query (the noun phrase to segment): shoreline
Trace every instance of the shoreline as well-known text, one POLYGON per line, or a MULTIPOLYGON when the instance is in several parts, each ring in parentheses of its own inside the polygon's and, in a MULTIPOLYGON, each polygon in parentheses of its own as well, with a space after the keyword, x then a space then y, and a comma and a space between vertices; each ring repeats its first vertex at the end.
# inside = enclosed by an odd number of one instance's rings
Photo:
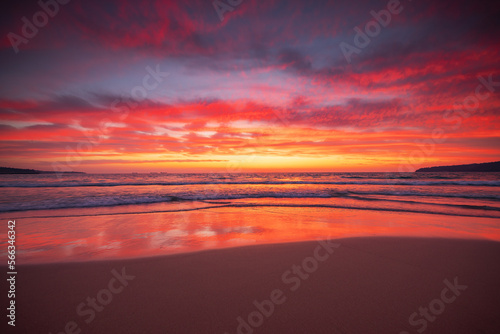
POLYGON ((275 207, 218 207, 202 210, 188 210, 169 212, 151 212, 139 214, 115 214, 109 215, 43 218, 39 217, 27 218, 9 218, 17 220, 16 235, 36 235, 36 238, 17 238, 16 245, 24 251, 18 257, 19 264, 38 262, 63 262, 147 257, 212 249, 220 249, 248 245, 282 243, 312 240, 326 236, 337 238, 372 236, 403 236, 487 239, 500 241, 500 229, 498 225, 498 218, 478 218, 458 216, 376 210, 334 209, 322 207, 300 207, 279 206, 275 207))
POLYGON ((71 328, 93 333, 233 333, 254 331, 260 333, 387 333, 414 332, 423 326, 424 316, 417 315, 414 319, 419 325, 411 325, 408 318, 422 306, 432 304, 434 311, 440 304, 440 294, 448 285, 466 286, 454 300, 450 292, 443 294, 450 303, 444 302, 445 311, 437 310, 434 321, 426 321, 426 333, 466 333, 480 328, 486 333, 499 332, 500 322, 496 316, 500 308, 500 269, 497 264, 500 253, 500 242, 487 240, 393 237, 357 237, 327 240, 329 248, 316 241, 245 246, 143 258, 84 262, 19 265, 16 328, 31 332, 61 332, 67 324, 71 328), (101 306, 94 310, 90 305, 87 298, 101 306))
POLYGON ((249 245, 297 242, 316 239, 326 236, 337 238, 372 236, 433 237, 500 240, 500 231, 497 218, 478 218, 376 210, 334 209, 322 207, 299 207, 280 206, 271 208, 255 207, 219 207, 202 210, 185 210, 176 212, 102 215, 92 217, 16 218, 16 235, 36 235, 36 238, 18 238, 15 243, 22 252, 17 258, 18 264, 105 260, 146 257, 249 245))
MULTIPOLYGON (((441 215, 455 217, 482 218, 493 219, 500 219, 499 216, 488 215, 482 214, 482 215, 435 212, 424 211, 403 209, 387 208, 354 207, 331 204, 321 204, 315 205, 301 204, 249 204, 217 203, 216 205, 178 210, 137 211, 127 212, 119 212, 91 214, 56 215, 34 216, 18 216, 13 219, 49 218, 62 218, 85 217, 111 216, 118 215, 139 215, 144 214, 167 213, 194 211, 207 210, 221 208, 264 208, 268 207, 275 208, 316 208, 339 209, 369 211, 377 211, 397 213, 410 213, 430 215, 441 215)), ((82 210, 111 209, 115 209, 120 206, 115 205, 106 207, 82 207, 54 209, 49 210, 53 212, 82 210)), ((0 218, 7 218, 21 212, 33 212, 35 213, 49 211, 41 209, 28 210, 8 211, 0 212, 0 218)), ((141 205, 129 204, 124 204, 123 207, 132 207, 141 205)), ((198 201, 192 201, 195 203, 198 201)))

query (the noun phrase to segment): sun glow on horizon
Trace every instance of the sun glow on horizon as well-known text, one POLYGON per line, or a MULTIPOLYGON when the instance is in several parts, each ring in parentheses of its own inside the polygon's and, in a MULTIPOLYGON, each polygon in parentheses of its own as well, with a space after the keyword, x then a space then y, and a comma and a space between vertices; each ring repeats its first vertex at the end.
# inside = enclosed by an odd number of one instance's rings
MULTIPOLYGON (((111 1, 107 6, 92 0, 77 6, 67 5, 56 30, 49 26, 16 54, 4 42, 1 55, 0 131, 2 164, 9 167, 90 172, 205 171, 412 171, 424 166, 497 161, 500 155, 500 136, 497 125, 500 120, 500 96, 497 82, 500 77, 498 31, 489 26, 472 25, 469 19, 460 21, 446 8, 456 8, 455 12, 489 19, 490 7, 481 3, 433 3, 411 4, 348 62, 339 45, 343 41, 353 41, 353 27, 367 21, 373 3, 333 1, 314 5, 301 1, 282 1, 260 4, 250 2, 241 6, 221 24, 213 12, 206 10, 207 3, 166 1, 155 2, 162 10, 146 7, 138 13, 136 6, 126 1, 111 1), (466 31, 474 38, 460 39, 460 48, 456 47, 456 31, 466 31), (90 16, 107 27, 106 33, 87 21, 90 16), (300 17, 300 24, 291 24, 289 17, 300 17), (436 25, 440 27, 439 35, 429 33, 436 25), (141 26, 130 22, 145 22, 141 26)), ((18 23, 12 14, 4 24, 16 30, 18 23)))

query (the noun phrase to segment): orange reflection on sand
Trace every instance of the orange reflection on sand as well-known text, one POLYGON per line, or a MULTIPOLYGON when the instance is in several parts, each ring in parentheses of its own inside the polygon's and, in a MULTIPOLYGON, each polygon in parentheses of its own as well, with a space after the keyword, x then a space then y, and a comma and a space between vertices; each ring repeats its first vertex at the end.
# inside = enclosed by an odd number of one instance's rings
POLYGON ((210 209, 178 212, 140 214, 124 214, 82 217, 39 218, 20 219, 17 232, 18 259, 21 263, 70 261, 84 261, 104 259, 142 257, 245 245, 302 241, 328 237, 333 238, 364 236, 407 236, 493 239, 500 241, 500 232, 498 219, 407 213, 309 207, 305 208, 289 207, 222 207, 210 209))

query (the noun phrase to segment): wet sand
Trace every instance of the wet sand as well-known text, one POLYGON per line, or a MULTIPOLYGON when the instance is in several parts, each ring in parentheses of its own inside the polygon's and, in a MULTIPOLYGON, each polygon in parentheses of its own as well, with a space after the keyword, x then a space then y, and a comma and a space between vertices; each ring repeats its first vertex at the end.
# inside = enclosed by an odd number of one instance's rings
MULTIPOLYGON (((54 210, 48 218, 45 212, 30 211, 19 213, 11 213, 3 219, 16 219, 16 247, 21 251, 16 258, 17 264, 108 260, 165 255, 195 251, 251 245, 295 242, 325 238, 340 238, 370 236, 397 236, 489 239, 500 241, 500 218, 471 217, 404 212, 344 209, 324 207, 301 207, 279 206, 284 204, 295 205, 294 200, 276 200, 275 206, 261 207, 221 207, 197 210, 198 205, 188 206, 184 203, 164 205, 119 207, 120 213, 76 209, 54 210), (154 212, 155 208, 181 210, 173 212, 154 212)), ((322 199, 309 199, 308 205, 325 205, 322 199)), ((6 244, 0 241, 0 254, 6 255, 6 244)))

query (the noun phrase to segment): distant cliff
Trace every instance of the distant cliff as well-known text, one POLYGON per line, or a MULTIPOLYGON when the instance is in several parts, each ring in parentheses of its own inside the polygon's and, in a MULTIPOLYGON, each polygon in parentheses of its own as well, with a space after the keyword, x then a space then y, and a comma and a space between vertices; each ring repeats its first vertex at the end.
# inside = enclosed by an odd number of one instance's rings
POLYGON ((500 161, 495 162, 474 164, 459 165, 449 166, 442 166, 422 168, 415 171, 418 172, 500 172, 500 161))
POLYGON ((47 171, 43 171, 31 169, 24 169, 5 167, 0 167, 0 174, 50 174, 59 173, 86 174, 82 172, 65 172, 47 171))

